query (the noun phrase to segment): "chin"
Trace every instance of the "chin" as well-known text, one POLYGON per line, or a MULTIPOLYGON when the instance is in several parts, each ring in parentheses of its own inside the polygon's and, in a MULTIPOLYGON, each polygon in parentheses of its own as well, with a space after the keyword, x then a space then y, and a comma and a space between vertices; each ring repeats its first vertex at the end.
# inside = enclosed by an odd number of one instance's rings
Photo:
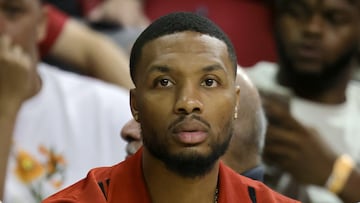
POLYGON ((323 65, 321 63, 317 62, 310 62, 303 61, 295 63, 294 68, 293 66, 294 72, 301 74, 321 74, 323 70, 323 65))

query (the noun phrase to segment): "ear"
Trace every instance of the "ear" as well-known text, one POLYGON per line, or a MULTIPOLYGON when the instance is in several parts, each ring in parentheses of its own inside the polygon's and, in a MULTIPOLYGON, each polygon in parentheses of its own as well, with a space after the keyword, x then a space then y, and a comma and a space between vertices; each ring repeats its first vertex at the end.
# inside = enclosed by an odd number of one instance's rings
POLYGON ((136 97, 136 88, 130 90, 130 106, 131 110, 134 120, 139 121, 138 113, 138 109, 136 97))
POLYGON ((37 26, 37 41, 38 43, 42 41, 45 37, 47 33, 48 21, 48 6, 44 5, 41 5, 41 7, 40 12, 38 18, 39 16, 39 22, 37 26))

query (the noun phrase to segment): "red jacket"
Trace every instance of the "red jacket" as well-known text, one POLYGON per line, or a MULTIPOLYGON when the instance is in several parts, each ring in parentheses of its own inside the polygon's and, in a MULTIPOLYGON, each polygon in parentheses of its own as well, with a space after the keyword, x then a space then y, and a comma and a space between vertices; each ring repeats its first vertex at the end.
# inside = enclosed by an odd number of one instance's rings
MULTIPOLYGON (((142 149, 135 155, 124 161, 114 166, 110 167, 97 168, 90 171, 86 178, 65 189, 43 201, 43 203, 107 203, 105 202, 117 203, 121 202, 128 203, 150 203, 150 197, 144 181, 141 164, 142 154, 142 149)), ((236 173, 222 163, 220 163, 219 176, 219 203, 296 203, 297 201, 288 198, 273 191, 260 182, 249 179, 236 173)))

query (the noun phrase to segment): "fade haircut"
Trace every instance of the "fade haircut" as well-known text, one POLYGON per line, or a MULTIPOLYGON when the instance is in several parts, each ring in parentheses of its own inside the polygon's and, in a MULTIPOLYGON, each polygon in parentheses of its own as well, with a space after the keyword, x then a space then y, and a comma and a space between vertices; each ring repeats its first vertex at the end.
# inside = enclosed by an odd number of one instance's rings
POLYGON ((188 12, 176 12, 161 17, 155 21, 148 27, 142 32, 135 42, 132 48, 130 56, 130 72, 131 78, 135 85, 135 78, 136 66, 141 55, 143 46, 152 40, 163 36, 185 31, 192 31, 211 36, 216 38, 222 41, 226 44, 229 56, 232 62, 234 70, 236 76, 237 60, 235 50, 230 40, 224 32, 216 25, 213 22, 206 18, 197 14, 188 12))

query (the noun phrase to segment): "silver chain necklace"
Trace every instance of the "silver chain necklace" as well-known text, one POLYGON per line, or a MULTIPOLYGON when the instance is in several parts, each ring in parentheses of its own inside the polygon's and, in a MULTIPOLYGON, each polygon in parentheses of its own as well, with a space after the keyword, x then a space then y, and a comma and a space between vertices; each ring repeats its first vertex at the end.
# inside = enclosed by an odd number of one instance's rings
POLYGON ((219 190, 217 186, 214 197, 214 203, 218 203, 218 196, 219 190))

